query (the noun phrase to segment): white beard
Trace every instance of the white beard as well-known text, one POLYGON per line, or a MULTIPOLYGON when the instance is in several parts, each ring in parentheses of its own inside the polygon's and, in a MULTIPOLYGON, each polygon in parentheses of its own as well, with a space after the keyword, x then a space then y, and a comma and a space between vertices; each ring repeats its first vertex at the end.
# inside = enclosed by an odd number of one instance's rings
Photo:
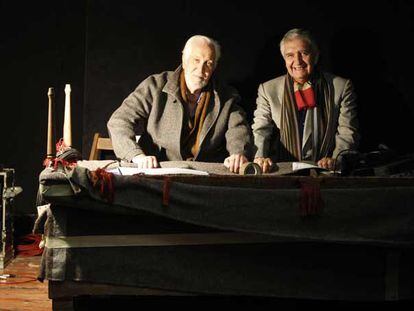
POLYGON ((197 79, 185 74, 186 83, 188 88, 194 90, 200 90, 205 87, 208 83, 208 80, 197 79))

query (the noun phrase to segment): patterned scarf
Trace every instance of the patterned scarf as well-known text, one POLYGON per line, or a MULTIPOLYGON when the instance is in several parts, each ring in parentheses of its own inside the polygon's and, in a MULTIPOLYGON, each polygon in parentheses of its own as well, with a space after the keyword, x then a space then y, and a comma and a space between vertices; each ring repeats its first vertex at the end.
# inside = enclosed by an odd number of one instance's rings
POLYGON ((184 102, 184 106, 185 114, 183 127, 182 134, 182 155, 185 160, 190 160, 194 158, 197 154, 199 150, 200 144, 200 135, 207 112, 207 111, 211 97, 211 89, 210 84, 205 87, 201 93, 197 103, 194 104, 197 105, 194 116, 191 116, 190 112, 192 103, 190 103, 188 96, 188 90, 186 85, 184 72, 182 69, 180 77, 180 90, 182 98, 184 102))
POLYGON ((280 138, 282 146, 278 152, 278 161, 302 161, 302 142, 300 138, 298 122, 298 111, 301 109, 308 109, 311 113, 313 107, 317 107, 318 144, 316 152, 313 150, 314 155, 313 158, 318 160, 323 157, 329 156, 333 149, 334 145, 334 139, 336 131, 333 127, 334 123, 334 94, 332 85, 329 85, 322 74, 315 72, 308 87, 297 87, 297 91, 302 90, 302 93, 295 93, 294 81, 291 76, 286 75, 283 99, 281 113, 281 121, 280 138), (303 91, 309 90, 309 86, 312 86, 313 102, 309 92, 304 96, 303 91))

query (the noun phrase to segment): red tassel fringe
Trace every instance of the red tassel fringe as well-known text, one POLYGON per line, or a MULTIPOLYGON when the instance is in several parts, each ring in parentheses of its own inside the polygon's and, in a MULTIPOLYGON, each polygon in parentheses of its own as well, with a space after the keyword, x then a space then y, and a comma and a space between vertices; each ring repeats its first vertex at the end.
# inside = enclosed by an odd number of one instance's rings
POLYGON ((162 202, 163 206, 168 206, 169 202, 170 192, 171 181, 170 177, 166 176, 164 176, 163 181, 164 179, 163 190, 163 200, 162 202))
POLYGON ((101 197, 107 201, 108 203, 112 203, 114 199, 114 176, 113 174, 108 172, 101 168, 99 168, 96 170, 91 172, 91 181, 94 188, 99 190, 101 197))
POLYGON ((324 204, 321 194, 319 181, 312 179, 308 179, 306 180, 300 181, 300 200, 299 207, 301 216, 305 216, 318 214, 323 208, 324 204))

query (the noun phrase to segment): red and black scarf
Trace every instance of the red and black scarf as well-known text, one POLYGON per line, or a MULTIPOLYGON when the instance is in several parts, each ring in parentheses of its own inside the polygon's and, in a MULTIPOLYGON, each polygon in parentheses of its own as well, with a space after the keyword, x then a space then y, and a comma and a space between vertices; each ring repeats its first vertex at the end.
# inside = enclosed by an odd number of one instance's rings
POLYGON ((281 145, 278 151, 278 161, 302 161, 302 143, 299 132, 298 119, 298 113, 300 110, 317 108, 318 144, 317 151, 313 150, 314 154, 314 158, 319 159, 330 155, 334 147, 334 140, 336 131, 333 127, 334 123, 334 98, 333 85, 329 84, 321 73, 315 72, 309 83, 301 85, 295 83, 290 75, 286 75, 283 99, 281 113, 281 120, 280 137, 281 145))

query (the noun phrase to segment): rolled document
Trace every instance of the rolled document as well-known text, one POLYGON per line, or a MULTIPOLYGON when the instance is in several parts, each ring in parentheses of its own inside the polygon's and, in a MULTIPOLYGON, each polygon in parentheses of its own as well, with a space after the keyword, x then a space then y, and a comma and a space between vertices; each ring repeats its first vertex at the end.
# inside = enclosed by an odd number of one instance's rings
POLYGON ((256 163, 252 162, 245 162, 247 163, 242 164, 239 170, 239 174, 242 175, 260 175, 262 174, 262 170, 260 166, 256 163))

